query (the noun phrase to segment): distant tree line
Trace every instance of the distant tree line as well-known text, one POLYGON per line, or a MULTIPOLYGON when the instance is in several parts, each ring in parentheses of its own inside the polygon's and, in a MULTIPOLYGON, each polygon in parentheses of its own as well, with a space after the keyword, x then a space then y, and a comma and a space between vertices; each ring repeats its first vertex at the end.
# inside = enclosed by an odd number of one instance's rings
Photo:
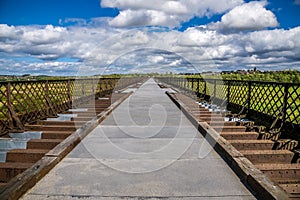
POLYGON ((163 74, 154 72, 155 73, 135 74, 118 74, 100 75, 78 77, 72 76, 48 76, 44 75, 36 76, 31 76, 30 74, 26 74, 18 76, 10 75, 0 75, 0 81, 9 81, 32 80, 51 80, 77 78, 110 78, 133 77, 139 76, 150 77, 167 76, 190 77, 194 77, 217 78, 217 79, 221 78, 227 80, 247 80, 260 81, 283 82, 296 83, 300 83, 300 71, 296 70, 274 71, 260 71, 255 68, 252 70, 246 70, 248 71, 243 70, 231 71, 215 72, 193 73, 184 73, 176 74, 169 72, 163 74))
POLYGON ((221 74, 221 75, 223 79, 241 80, 245 80, 264 81, 285 82, 296 83, 300 83, 300 71, 294 70, 289 70, 285 71, 263 71, 265 72, 257 71, 251 71, 247 73, 242 74, 238 72, 225 73, 221 74))

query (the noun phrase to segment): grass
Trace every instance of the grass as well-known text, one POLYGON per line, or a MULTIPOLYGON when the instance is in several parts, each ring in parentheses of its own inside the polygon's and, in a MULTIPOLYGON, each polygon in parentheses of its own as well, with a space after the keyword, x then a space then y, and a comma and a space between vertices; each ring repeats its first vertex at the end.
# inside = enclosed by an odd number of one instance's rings
MULTIPOLYGON (((69 99, 69 93, 71 94, 72 100, 78 99, 84 96, 92 95, 93 91, 98 92, 108 90, 113 90, 117 82, 105 79, 101 79, 101 83, 97 84, 98 80, 87 80, 83 81, 77 80, 68 86, 68 81, 53 81, 49 82, 48 96, 46 93, 46 82, 28 82, 24 83, 16 82, 11 84, 11 96, 10 98, 12 107, 19 116, 27 113, 45 109, 46 105, 46 97, 47 95, 52 105, 58 105, 68 101, 69 99), (67 89, 70 88, 70 92, 67 89)), ((284 92, 284 88, 276 84, 256 83, 251 86, 251 94, 250 108, 257 111, 276 117, 283 104, 284 92)), ((300 97, 300 85, 290 87, 288 90, 287 103, 287 111, 286 120, 300 125, 300 97)), ((248 96, 248 86, 244 83, 231 83, 230 89, 229 102, 244 106, 248 96)), ((7 104, 7 98, 6 83, 0 83, 0 120, 7 120, 7 115, 8 111, 7 104)), ((227 100, 227 96, 228 86, 218 82, 216 89, 216 97, 222 99, 227 100)), ((195 82, 193 86, 191 81, 185 84, 184 80, 178 83, 182 87, 186 86, 190 89, 196 92, 198 86, 195 82)), ((210 95, 214 95, 214 86, 213 82, 208 81, 206 85, 206 94, 210 95)), ((205 86, 204 82, 200 82, 199 89, 201 93, 204 91, 205 86)))
MULTIPOLYGON (((264 113, 272 116, 277 117, 281 110, 283 106, 284 98, 284 86, 276 84, 266 83, 256 83, 251 85, 250 102, 250 109, 264 113)), ((286 110, 286 120, 293 123, 300 124, 300 112, 299 114, 300 106, 300 84, 295 86, 291 86, 288 90, 286 110)), ((229 101, 230 103, 234 103, 245 107, 248 97, 248 84, 231 84, 230 88, 229 101)), ((228 86, 221 82, 217 82, 216 89, 216 97, 220 99, 228 100, 227 97, 228 86)), ((206 95, 214 96, 214 83, 207 80, 206 85, 206 95)), ((198 83, 189 82, 185 84, 182 81, 179 85, 182 87, 187 86, 187 88, 197 92, 198 83)), ((200 93, 203 93, 204 89, 204 82, 200 82, 200 93)))
MULTIPOLYGON (((46 82, 38 82, 34 81, 28 82, 17 82, 11 83, 10 90, 10 100, 11 106, 15 112, 19 115, 23 115, 27 113, 39 111, 45 112, 45 110, 47 103, 47 97, 52 106, 56 106, 67 102, 70 100, 69 93, 71 96, 72 100, 75 100, 85 96, 93 95, 96 91, 96 93, 105 91, 113 89, 115 85, 117 79, 110 80, 102 79, 100 83, 96 80, 78 80, 71 82, 69 86, 67 81, 53 81, 48 83, 48 92, 46 86, 46 82)), ((6 83, 1 83, 0 88, 0 120, 6 120, 8 116, 7 98, 7 94, 6 83)))

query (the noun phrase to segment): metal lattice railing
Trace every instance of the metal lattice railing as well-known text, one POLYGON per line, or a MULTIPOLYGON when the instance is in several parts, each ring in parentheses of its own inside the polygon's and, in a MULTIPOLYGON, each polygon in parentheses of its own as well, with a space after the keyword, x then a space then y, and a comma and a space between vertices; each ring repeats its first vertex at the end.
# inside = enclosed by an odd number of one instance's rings
POLYGON ((133 77, 131 78, 112 78, 90 79, 80 79, 58 80, 34 81, 24 81, 4 82, 0 82, 0 133, 5 133, 10 130, 23 129, 25 123, 31 122, 50 116, 54 116, 70 108, 74 105, 79 104, 89 99, 109 94, 114 90, 118 90, 142 80, 144 78, 138 77, 133 77))
POLYGON ((162 77, 158 77, 159 80, 189 92, 189 93, 194 92, 199 97, 222 106, 225 102, 227 109, 238 112, 243 109, 248 118, 251 118, 256 120, 267 126, 271 124, 274 120, 279 119, 277 124, 284 124, 284 126, 294 132, 299 131, 300 121, 300 84, 286 83, 267 82, 251 81, 231 80, 212 79, 194 78, 163 77, 162 77))

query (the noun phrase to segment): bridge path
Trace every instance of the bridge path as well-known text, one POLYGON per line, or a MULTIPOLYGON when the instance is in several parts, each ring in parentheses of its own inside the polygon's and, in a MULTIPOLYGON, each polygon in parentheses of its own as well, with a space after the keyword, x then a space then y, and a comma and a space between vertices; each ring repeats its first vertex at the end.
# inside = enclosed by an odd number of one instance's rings
POLYGON ((157 199, 161 198, 180 199, 255 199, 230 168, 214 150, 209 147, 202 136, 168 97, 163 89, 158 86, 153 79, 149 79, 116 109, 74 149, 31 190, 22 198, 27 199, 76 199, 80 198, 91 199, 131 199, 150 198, 157 199))

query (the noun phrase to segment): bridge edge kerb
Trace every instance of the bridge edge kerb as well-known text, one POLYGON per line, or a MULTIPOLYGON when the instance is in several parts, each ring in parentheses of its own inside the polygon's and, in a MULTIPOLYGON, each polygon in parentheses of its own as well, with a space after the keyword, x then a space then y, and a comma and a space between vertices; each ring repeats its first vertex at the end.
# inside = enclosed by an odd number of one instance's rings
POLYGON ((187 110, 184 105, 180 104, 173 96, 173 95, 166 91, 167 95, 186 116, 191 122, 208 141, 210 144, 214 144, 213 148, 217 151, 217 152, 228 164, 232 169, 238 176, 243 183, 248 187, 255 192, 255 196, 260 199, 288 199, 288 194, 275 183, 272 181, 264 174, 258 169, 245 157, 233 146, 205 122, 198 122, 187 110))
POLYGON ((106 109, 99 114, 80 128, 74 132, 61 143, 51 150, 36 163, 32 166, 22 173, 18 175, 9 181, 7 185, 0 190, 0 199, 7 200, 13 199, 17 199, 24 195, 29 190, 33 187, 53 168, 73 149, 74 149, 79 142, 86 136, 96 127, 116 108, 134 92, 130 92, 122 97, 118 100, 112 104, 106 109))

